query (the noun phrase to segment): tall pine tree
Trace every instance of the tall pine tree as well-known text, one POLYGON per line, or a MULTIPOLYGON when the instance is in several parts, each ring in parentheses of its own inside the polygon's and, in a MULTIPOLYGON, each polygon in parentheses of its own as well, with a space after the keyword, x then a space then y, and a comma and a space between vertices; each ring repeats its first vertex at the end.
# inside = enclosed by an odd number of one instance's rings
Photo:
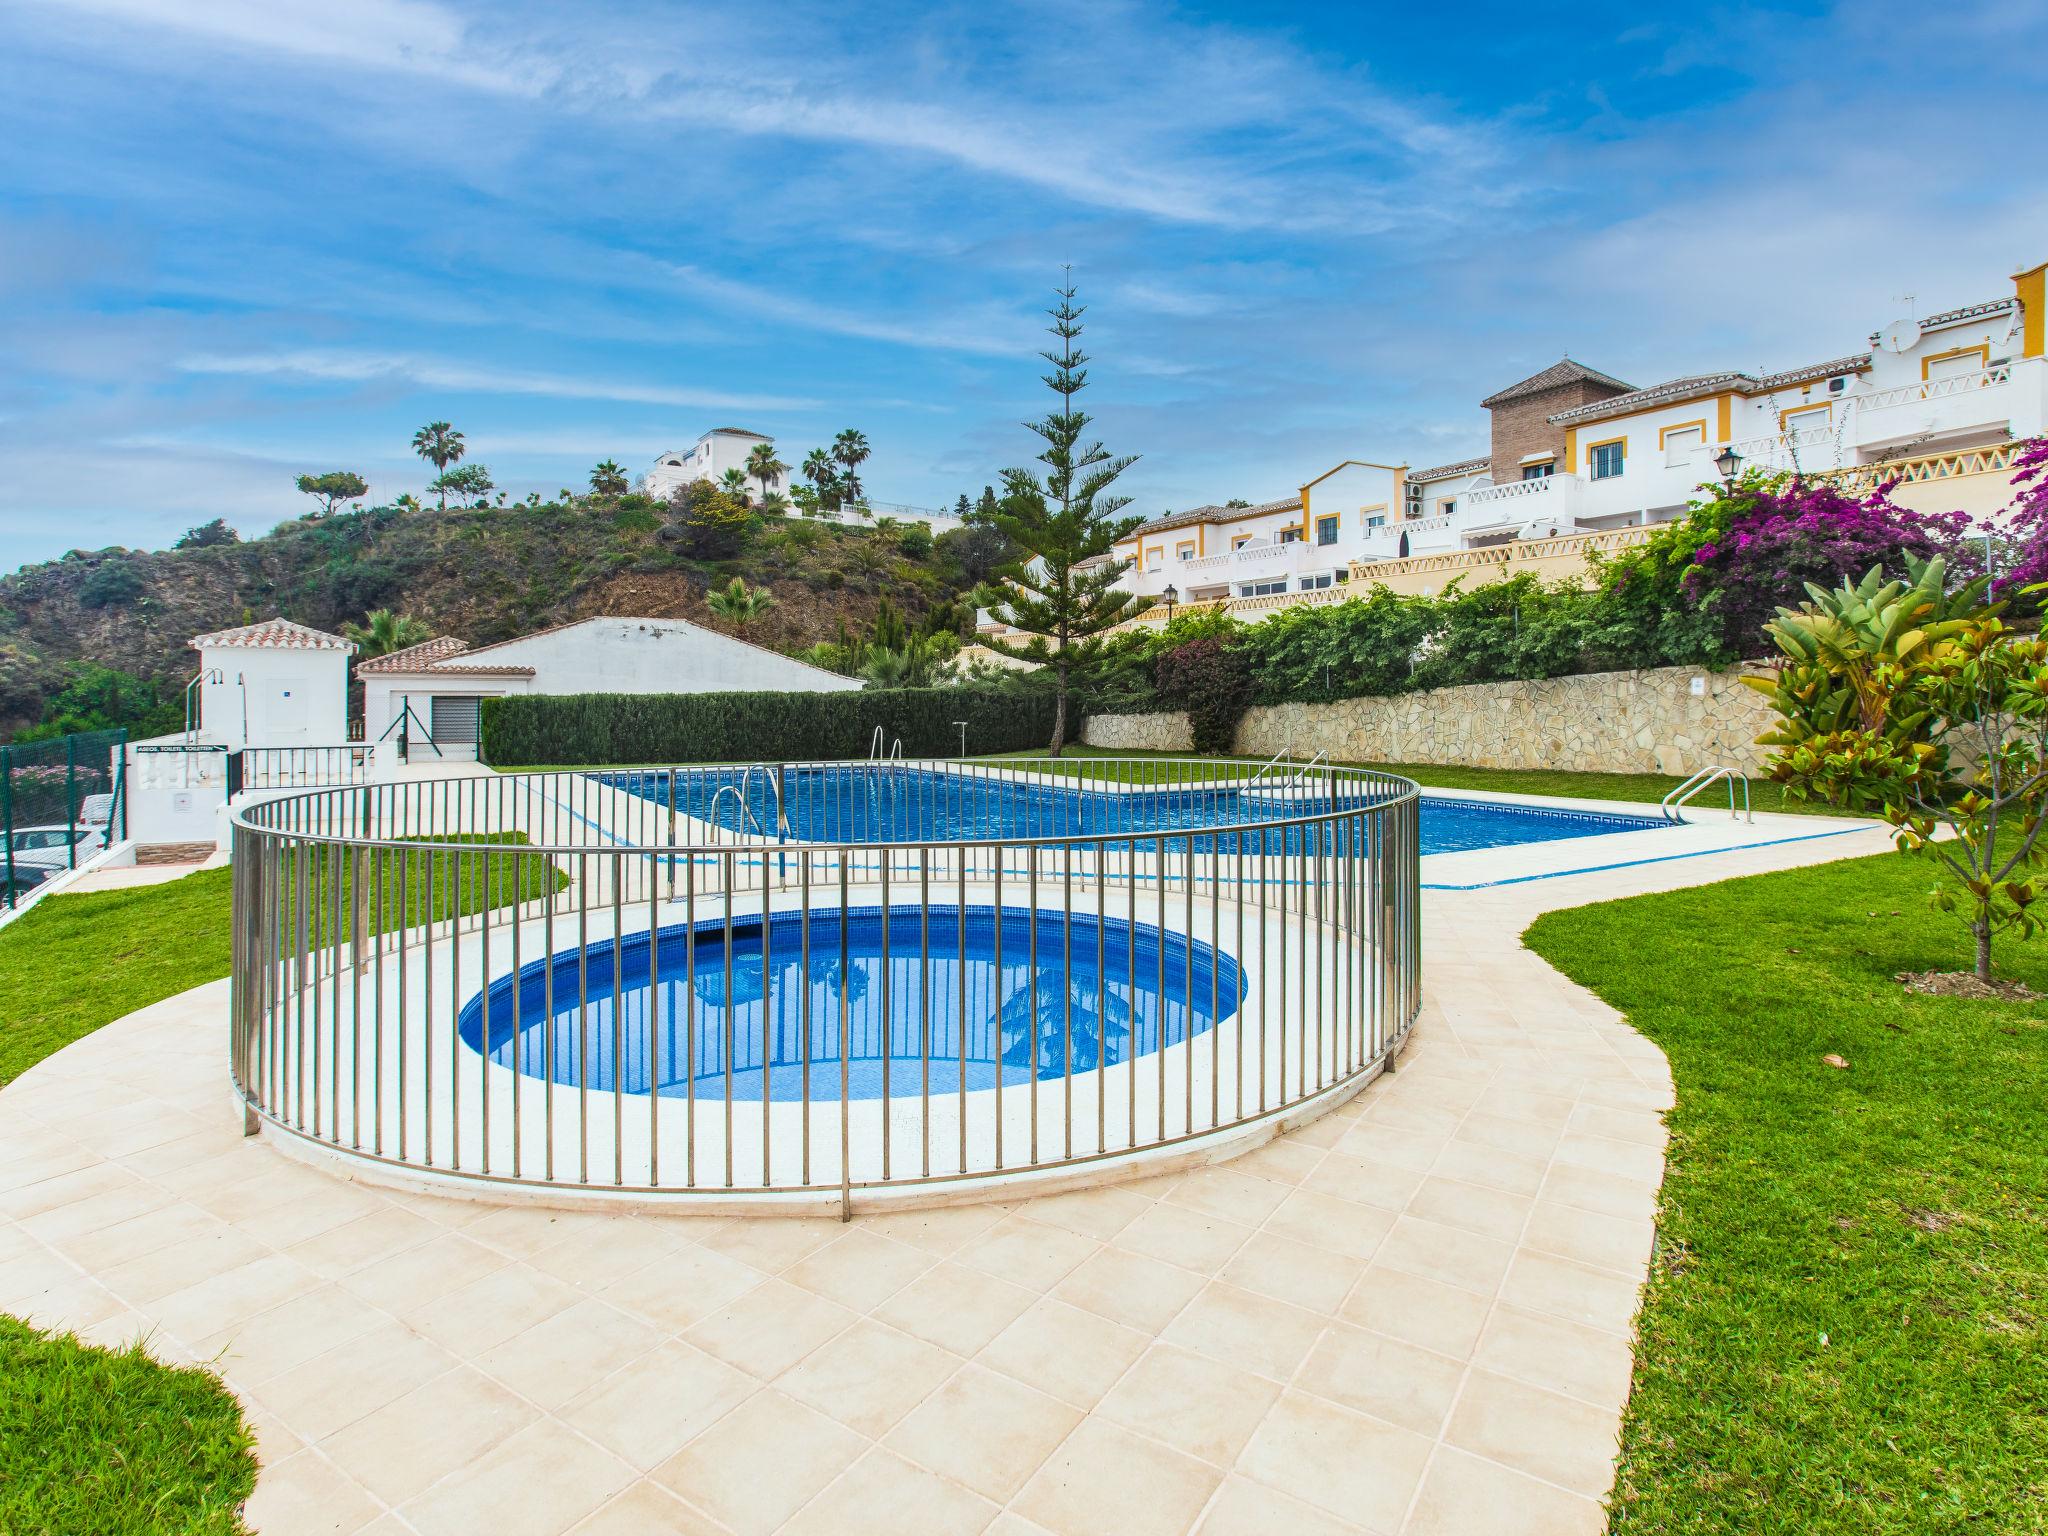
POLYGON ((1075 402, 1087 382, 1087 356, 1077 346, 1084 307, 1077 307, 1069 268, 1048 328, 1059 345, 1040 354, 1053 368, 1044 380, 1060 400, 1043 420, 1026 424, 1045 444, 1035 460, 1044 469, 1014 468, 1003 471, 1003 490, 993 522, 1023 553, 996 573, 1001 592, 993 616, 1031 637, 1023 643, 993 639, 986 642, 1000 653, 1039 665, 1050 675, 1057 699, 1050 754, 1058 757, 1065 746, 1070 695, 1115 664, 1118 647, 1104 633, 1149 607, 1152 601, 1122 590, 1117 583, 1129 563, 1113 558, 1114 546, 1142 519, 1117 516, 1131 499, 1106 492, 1136 457, 1114 457, 1097 441, 1083 441, 1091 419, 1075 402))

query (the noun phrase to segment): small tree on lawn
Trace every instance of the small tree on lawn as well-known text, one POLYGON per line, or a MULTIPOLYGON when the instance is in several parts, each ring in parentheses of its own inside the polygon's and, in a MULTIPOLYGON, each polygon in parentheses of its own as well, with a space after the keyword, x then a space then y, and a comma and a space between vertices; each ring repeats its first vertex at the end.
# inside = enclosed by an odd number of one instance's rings
POLYGON ((617 497, 625 494, 629 487, 628 477, 623 467, 608 458, 595 466, 589 477, 592 494, 601 497, 617 497))
POLYGON ((2035 905, 2048 883, 2040 872, 2048 856, 2048 641, 2010 631, 1998 617, 2002 604, 1984 604, 1984 578, 1945 594, 1943 561, 1906 557, 1908 580, 1886 582, 1875 568, 1859 582, 1831 591, 1809 584, 1810 602, 1799 610, 1783 609, 1768 631, 1785 659, 1775 679, 1745 680, 1770 696, 1784 723, 1759 741, 1780 748, 1770 762, 1771 774, 1795 795, 1885 817, 1901 851, 1932 860, 1950 876, 1930 897, 1939 910, 1964 913, 1975 942, 1975 976, 1990 982, 1993 935, 2009 930, 2028 937, 2043 924, 2035 905))
POLYGON ((468 464, 447 469, 427 487, 438 495, 440 506, 445 509, 448 497, 453 495, 459 504, 466 501, 478 505, 487 505, 489 496, 497 488, 486 465, 468 464))
POLYGON ((315 476, 304 474, 298 476, 295 482, 297 490, 322 501, 321 516, 331 515, 341 503, 361 499, 366 496, 369 488, 365 480, 354 472, 338 471, 315 476))
POLYGON ((745 466, 747 475, 760 484, 763 503, 774 488, 774 483, 789 471, 789 466, 777 457, 772 443, 757 443, 749 453, 745 466))
POLYGON ((1045 467, 1043 478, 1032 468, 1007 469, 994 524, 1023 554, 996 573, 1001 583, 995 617, 1032 638, 1023 644, 991 639, 991 649, 1048 668, 1057 699, 1050 753, 1058 757, 1065 746, 1070 695, 1112 663, 1117 649, 1104 633, 1149 607, 1152 601, 1123 591, 1117 584, 1128 563, 1113 558, 1114 547, 1141 519, 1117 517, 1130 498, 1106 493, 1135 457, 1113 457, 1099 442, 1082 439, 1091 418, 1077 407, 1076 397, 1086 384, 1086 357, 1077 346, 1084 308, 1076 306, 1070 276, 1059 291, 1050 329, 1059 347, 1040 354, 1055 370, 1044 380, 1058 397, 1058 405, 1042 420, 1027 424, 1045 443, 1036 460, 1045 467))

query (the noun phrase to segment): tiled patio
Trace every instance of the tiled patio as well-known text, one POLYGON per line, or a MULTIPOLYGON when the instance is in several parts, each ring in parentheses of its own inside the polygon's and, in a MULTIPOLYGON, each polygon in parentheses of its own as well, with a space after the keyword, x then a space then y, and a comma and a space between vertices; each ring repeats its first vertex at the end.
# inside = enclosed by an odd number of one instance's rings
POLYGON ((144 1335, 164 1358, 213 1361, 251 1409, 264 1467, 249 1516, 262 1532, 626 1536, 629 1532, 1151 1534, 1598 1532, 1629 1375, 1629 1326, 1651 1248, 1669 1077, 1659 1052, 1514 942, 1539 910, 1884 848, 1872 833, 1426 898, 1426 1011, 1401 1068, 1338 1113, 1224 1167, 1023 1203, 829 1222, 576 1214, 383 1193, 283 1159, 260 1139, 245 1142, 225 1079, 225 982, 134 1014, 48 1060, 0 1093, 0 1308, 113 1343, 144 1335))

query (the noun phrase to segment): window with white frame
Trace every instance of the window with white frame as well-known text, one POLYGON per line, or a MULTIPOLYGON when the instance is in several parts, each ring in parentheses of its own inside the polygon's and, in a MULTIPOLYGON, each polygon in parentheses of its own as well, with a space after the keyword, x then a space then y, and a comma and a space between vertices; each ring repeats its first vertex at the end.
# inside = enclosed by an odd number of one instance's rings
POLYGON ((1522 465, 1521 478, 1525 481, 1551 477, 1555 470, 1555 461, 1544 461, 1522 465))
POLYGON ((1163 550, 1155 549, 1147 553, 1145 569, 1149 572, 1155 572, 1163 568, 1163 550))
POLYGON ((1688 425, 1666 429, 1662 435, 1666 467, 1681 467, 1691 462, 1695 453, 1705 444, 1705 429, 1703 425, 1688 425))
POLYGON ((1387 521, 1385 513, 1367 514, 1364 525, 1369 529, 1377 529, 1385 526, 1387 521))
POLYGON ((1302 541, 1302 531, 1298 526, 1290 525, 1279 530, 1278 537, 1278 543, 1285 544, 1302 541))
POLYGON ((1327 589, 1334 584, 1334 574, 1329 571, 1300 577, 1298 581, 1298 590, 1305 591, 1327 589))
POLYGON ((1319 546, 1330 546, 1337 544, 1339 532, 1339 515, 1331 514, 1316 517, 1316 541, 1319 546))
POLYGON ((1284 579, 1269 580, 1241 583, 1239 589, 1239 597, 1252 597, 1285 593, 1288 585, 1284 579))
POLYGON ((1593 445, 1589 450, 1589 472, 1591 480, 1599 480, 1617 477, 1623 474, 1625 466, 1625 442, 1617 441, 1593 445))
POLYGON ((1178 560, 1185 561, 1195 559, 1197 544, 1193 541, 1183 541, 1177 544, 1176 552, 1178 560))
POLYGON ((1823 403, 1818 405, 1785 412, 1782 419, 1783 430, 1789 434, 1807 433, 1826 430, 1831 422, 1831 405, 1823 403))
POLYGON ((1453 497, 1445 497, 1438 502, 1439 515, 1450 516, 1455 513, 1457 506, 1457 499, 1453 497))

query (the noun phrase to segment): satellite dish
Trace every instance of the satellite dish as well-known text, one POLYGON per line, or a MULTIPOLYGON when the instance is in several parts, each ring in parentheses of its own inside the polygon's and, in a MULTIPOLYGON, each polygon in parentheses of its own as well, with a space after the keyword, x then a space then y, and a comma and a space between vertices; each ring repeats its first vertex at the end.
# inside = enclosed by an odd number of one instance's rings
POLYGON ((1881 331, 1878 338, 1879 344, 1884 350, 1895 353, 1904 353, 1917 343, 1923 333, 1917 320, 1907 318, 1893 322, 1881 331))

